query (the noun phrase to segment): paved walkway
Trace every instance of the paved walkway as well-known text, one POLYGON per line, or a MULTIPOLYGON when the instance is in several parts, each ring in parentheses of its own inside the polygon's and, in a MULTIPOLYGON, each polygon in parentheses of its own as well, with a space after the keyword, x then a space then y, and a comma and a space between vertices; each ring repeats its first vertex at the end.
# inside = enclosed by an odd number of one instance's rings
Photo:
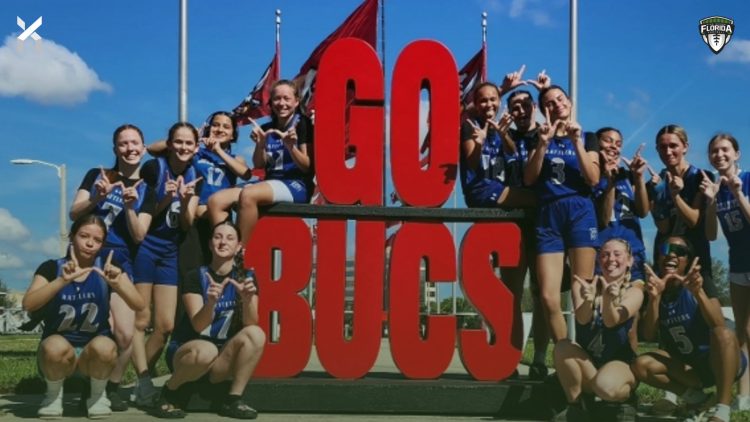
MULTIPOLYGON (((471 421, 488 420, 488 417, 435 416, 423 415, 416 416, 394 415, 363 415, 297 414, 263 413, 258 417, 264 420, 283 421, 301 420, 318 421, 382 421, 391 420, 395 417, 400 421, 471 421)), ((1 395, 0 400, 0 422, 21 420, 36 418, 36 411, 41 397, 37 395, 1 395)), ((388 340, 384 339, 381 343, 380 351, 371 372, 398 373, 390 353, 388 340)), ((137 421, 154 420, 153 417, 140 410, 133 408, 125 412, 116 413, 107 420, 120 420, 137 421)), ((67 394, 65 398, 65 420, 72 419, 85 419, 85 415, 77 412, 78 394, 67 394)), ((456 350, 446 374, 467 374, 460 360, 458 350, 456 350)), ((310 360, 304 371, 312 372, 324 372, 313 347, 310 360)), ((187 420, 198 421, 203 420, 230 419, 220 417, 210 413, 195 412, 188 415, 187 420)), ((167 380, 169 376, 156 378, 155 383, 159 387, 167 380)), ((527 373, 528 368, 524 365, 519 365, 519 371, 522 375, 527 373)), ((131 386, 125 386, 128 391, 131 386)))

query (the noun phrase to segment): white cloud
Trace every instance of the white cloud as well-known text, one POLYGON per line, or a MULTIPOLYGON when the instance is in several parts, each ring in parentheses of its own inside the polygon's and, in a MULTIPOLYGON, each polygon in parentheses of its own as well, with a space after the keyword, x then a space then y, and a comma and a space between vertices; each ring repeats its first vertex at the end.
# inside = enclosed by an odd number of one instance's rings
POLYGON ((719 54, 711 54, 707 61, 712 64, 719 63, 750 63, 750 40, 745 40, 736 38, 732 38, 729 42, 719 54))
POLYGON ((29 230, 25 227, 21 221, 16 218, 5 208, 0 208, 0 240, 5 241, 14 241, 24 239, 30 236, 29 230))
POLYGON ((21 247, 24 251, 38 253, 51 258, 60 256, 60 248, 59 237, 51 236, 40 241, 29 241, 22 244, 21 247))
POLYGON ((72 105, 86 101, 90 93, 97 91, 112 92, 111 86, 100 80, 96 72, 87 65, 79 55, 50 40, 43 38, 39 41, 28 40, 21 42, 11 35, 6 37, 4 45, 0 49, 0 96, 14 97, 19 96, 31 101, 51 105, 72 105))
POLYGON ((635 88, 632 93, 632 97, 628 98, 622 99, 612 92, 605 93, 604 98, 605 104, 615 109, 627 112, 629 116, 632 120, 639 121, 645 120, 650 115, 650 95, 641 89, 635 88))
POLYGON ((730 41, 719 54, 712 54, 708 58, 709 63, 713 64, 721 62, 732 63, 750 63, 750 40, 732 38, 730 41))
POLYGON ((479 3, 484 10, 501 14, 505 14, 512 19, 520 19, 529 20, 534 26, 553 26, 553 20, 550 13, 551 9, 559 7, 563 3, 555 2, 544 2, 540 0, 480 0, 479 3))
POLYGON ((24 266, 24 262, 18 257, 14 255, 2 252, 0 252, 0 269, 9 269, 20 268, 24 266))

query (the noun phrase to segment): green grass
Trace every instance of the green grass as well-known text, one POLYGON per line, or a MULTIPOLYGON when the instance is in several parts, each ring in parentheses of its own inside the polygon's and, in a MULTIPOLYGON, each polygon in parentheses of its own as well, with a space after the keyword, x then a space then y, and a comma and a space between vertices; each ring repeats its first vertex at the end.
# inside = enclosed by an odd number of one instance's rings
MULTIPOLYGON (((22 335, 0 336, 0 374, 0 393, 8 393, 13 392, 21 394, 28 393, 40 393, 44 388, 38 373, 36 359, 37 348, 40 340, 38 333, 33 335, 22 335)), ((157 362, 156 371, 158 375, 168 374, 168 370, 163 358, 157 362)), ((124 376, 123 383, 132 383, 135 379, 135 373, 131 365, 124 376)))
MULTIPOLYGON (((0 385, 0 393, 41 393, 44 387, 38 375, 36 361, 36 353, 39 341, 39 335, 15 335, 13 336, 0 336, 0 385)), ((641 403, 650 403, 664 396, 664 391, 640 383, 637 392, 641 403)), ((732 412, 732 421, 750 422, 750 411, 732 412)), ((533 346, 530 341, 523 354, 521 363, 530 364, 533 358, 533 346)), ((129 383, 135 381, 135 373, 130 365, 124 377, 123 383, 129 383)), ((163 358, 158 361, 156 371, 158 375, 168 374, 163 358)), ((639 354, 655 349, 653 344, 643 343, 639 349, 639 354)), ((552 347, 549 347, 546 357, 546 366, 553 368, 552 355, 552 347)))
MULTIPOLYGON (((664 397, 664 391, 642 383, 640 383, 636 391, 640 403, 648 404, 654 402, 659 399, 664 397)), ((750 411, 740 411, 731 413, 731 422, 750 422, 750 411)), ((533 343, 529 340, 523 353, 521 363, 529 365, 533 359, 533 343)), ((639 346, 638 354, 645 353, 657 349, 656 344, 652 343, 641 343, 639 346)), ((547 352, 545 361, 546 367, 553 368, 552 349, 551 344, 547 352)), ((715 388, 713 387, 705 391, 714 392, 715 388)), ((736 383, 733 388, 733 394, 736 394, 736 383)))

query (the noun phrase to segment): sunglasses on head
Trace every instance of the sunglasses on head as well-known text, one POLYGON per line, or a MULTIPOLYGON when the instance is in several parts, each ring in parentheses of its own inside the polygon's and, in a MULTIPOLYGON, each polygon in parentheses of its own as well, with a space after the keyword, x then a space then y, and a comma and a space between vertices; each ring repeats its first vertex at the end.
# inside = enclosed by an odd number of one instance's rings
POLYGON ((684 257, 689 256, 690 252, 688 247, 684 245, 678 244, 666 243, 662 243, 660 251, 663 256, 667 256, 673 254, 679 257, 684 257))

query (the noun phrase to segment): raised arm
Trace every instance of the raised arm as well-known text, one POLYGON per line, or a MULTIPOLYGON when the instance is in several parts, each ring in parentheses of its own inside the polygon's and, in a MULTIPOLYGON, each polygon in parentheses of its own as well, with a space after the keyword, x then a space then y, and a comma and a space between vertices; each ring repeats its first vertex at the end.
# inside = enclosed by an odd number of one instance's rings
POLYGON ((615 282, 609 283, 602 278, 602 283, 604 292, 602 298, 602 304, 601 311, 605 327, 614 327, 623 323, 637 314, 643 303, 644 298, 643 289, 643 282, 639 280, 631 284, 631 287, 626 289, 619 298, 621 288, 620 283, 615 282))

